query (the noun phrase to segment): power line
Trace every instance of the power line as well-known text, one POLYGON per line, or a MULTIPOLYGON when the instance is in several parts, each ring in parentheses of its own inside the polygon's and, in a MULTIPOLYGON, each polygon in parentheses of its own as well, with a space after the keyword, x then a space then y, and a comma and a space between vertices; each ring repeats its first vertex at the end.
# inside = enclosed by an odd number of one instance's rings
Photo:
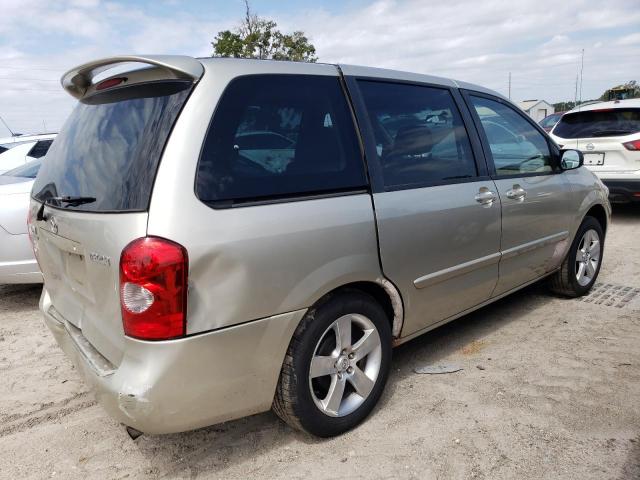
POLYGON ((582 103, 582 97, 583 77, 584 57, 584 48, 582 49, 581 58, 580 77, 580 103, 582 103))

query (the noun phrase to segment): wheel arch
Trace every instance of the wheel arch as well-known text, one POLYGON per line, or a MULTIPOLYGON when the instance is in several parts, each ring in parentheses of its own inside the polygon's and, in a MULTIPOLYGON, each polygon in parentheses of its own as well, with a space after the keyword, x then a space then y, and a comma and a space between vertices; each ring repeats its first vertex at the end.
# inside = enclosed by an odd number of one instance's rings
POLYGON ((602 228, 603 232, 606 235, 608 224, 608 219, 607 212, 602 204, 595 204, 589 208, 585 215, 585 219, 588 216, 594 217, 600 224, 602 228))
POLYGON ((314 305, 317 305, 329 300, 331 296, 337 293, 352 290, 356 290, 367 294, 373 297, 381 306, 385 311, 391 323, 392 336, 394 339, 399 337, 401 332, 404 319, 404 310, 403 301, 400 292, 394 284, 385 278, 381 277, 373 281, 360 281, 350 282, 339 286, 324 294, 321 298, 316 301, 314 305))

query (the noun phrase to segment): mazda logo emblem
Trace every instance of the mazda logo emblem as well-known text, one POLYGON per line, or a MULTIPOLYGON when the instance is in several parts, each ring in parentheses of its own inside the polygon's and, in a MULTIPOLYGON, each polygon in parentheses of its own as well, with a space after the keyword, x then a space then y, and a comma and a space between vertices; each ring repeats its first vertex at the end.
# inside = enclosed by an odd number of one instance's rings
POLYGON ((594 150, 595 148, 594 144, 592 143, 590 143, 586 145, 586 149, 590 151, 594 150))

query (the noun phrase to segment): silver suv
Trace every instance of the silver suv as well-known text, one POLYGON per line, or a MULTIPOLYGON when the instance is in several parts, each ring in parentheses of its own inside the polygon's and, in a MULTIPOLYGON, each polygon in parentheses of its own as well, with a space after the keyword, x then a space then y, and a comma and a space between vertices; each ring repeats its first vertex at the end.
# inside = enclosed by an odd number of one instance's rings
POLYGON ((121 423, 143 432, 164 433, 188 430, 272 409, 290 425, 319 436, 339 435, 364 420, 379 400, 389 373, 393 347, 547 276, 554 290, 568 297, 586 294, 598 275, 610 213, 606 187, 583 165, 581 152, 558 149, 541 128, 501 95, 484 88, 443 78, 355 66, 169 56, 127 56, 97 60, 65 73, 61 84, 79 102, 52 147, 34 183, 28 227, 45 281, 40 307, 55 338, 95 390, 102 406, 121 423))

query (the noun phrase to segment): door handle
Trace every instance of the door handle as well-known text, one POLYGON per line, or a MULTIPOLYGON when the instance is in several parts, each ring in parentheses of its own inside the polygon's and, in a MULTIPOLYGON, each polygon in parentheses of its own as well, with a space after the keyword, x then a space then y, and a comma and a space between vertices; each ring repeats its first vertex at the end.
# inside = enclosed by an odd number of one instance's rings
POLYGON ((512 188, 506 192, 506 196, 510 199, 521 201, 523 201, 526 196, 526 191, 518 184, 514 184, 512 188))
POLYGON ((491 206, 496 198, 496 194, 485 187, 481 187, 479 191, 475 196, 475 200, 482 205, 487 206, 491 206))

